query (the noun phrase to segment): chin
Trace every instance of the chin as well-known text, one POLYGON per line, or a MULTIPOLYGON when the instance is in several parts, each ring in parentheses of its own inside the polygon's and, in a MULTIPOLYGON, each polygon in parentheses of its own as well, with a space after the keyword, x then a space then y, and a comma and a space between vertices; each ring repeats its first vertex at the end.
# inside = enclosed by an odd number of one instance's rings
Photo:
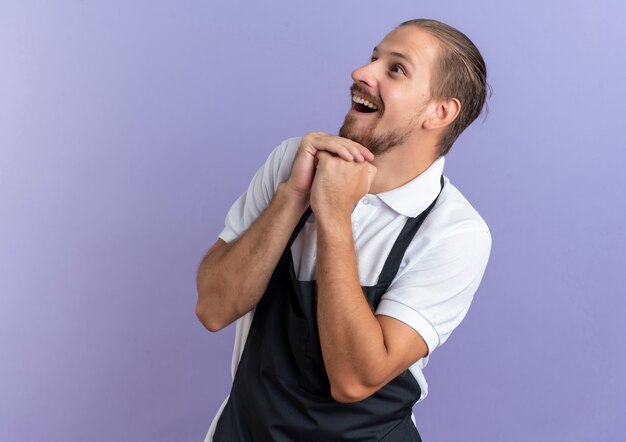
POLYGON ((399 145, 403 145, 410 138, 411 132, 410 128, 404 130, 395 130, 380 134, 375 134, 371 128, 367 128, 361 129, 357 127, 358 124, 349 114, 339 132, 339 136, 349 139, 365 147, 375 155, 380 155, 399 145))
POLYGON ((359 127, 359 120, 349 113, 345 118, 344 122, 339 131, 339 136, 350 139, 353 141, 360 142, 356 140, 366 138, 371 135, 371 130, 361 127, 359 127))

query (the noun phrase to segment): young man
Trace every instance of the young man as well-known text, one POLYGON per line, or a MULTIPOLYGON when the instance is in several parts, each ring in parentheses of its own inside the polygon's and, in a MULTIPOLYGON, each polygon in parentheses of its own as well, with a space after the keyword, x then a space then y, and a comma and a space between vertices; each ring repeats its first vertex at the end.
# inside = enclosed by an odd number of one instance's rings
POLYGON ((464 34, 442 23, 430 20, 412 20, 391 31, 373 50, 371 62, 352 72, 351 106, 338 137, 318 132, 284 141, 270 155, 226 217, 226 226, 202 261, 197 274, 198 298, 196 314, 207 329, 215 332, 238 320, 232 364, 233 386, 212 424, 205 441, 379 441, 421 441, 412 416, 412 406, 427 395, 427 384, 422 372, 432 351, 443 343, 465 315, 486 268, 491 246, 490 230, 478 213, 442 173, 446 154, 459 134, 481 113, 487 94, 486 67, 478 50, 464 34))

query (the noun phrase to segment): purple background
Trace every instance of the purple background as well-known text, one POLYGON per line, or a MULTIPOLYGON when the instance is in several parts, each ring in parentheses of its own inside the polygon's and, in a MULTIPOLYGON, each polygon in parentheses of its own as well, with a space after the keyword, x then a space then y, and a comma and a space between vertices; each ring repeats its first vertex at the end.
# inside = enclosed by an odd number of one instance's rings
POLYGON ((443 20, 468 34, 485 55, 494 92, 488 113, 463 134, 448 156, 445 173, 481 213, 492 230, 493 248, 489 267, 466 320, 432 359, 425 373, 430 383, 430 397, 414 409, 424 441, 618 441, 625 435, 623 287, 626 224, 623 127, 626 71, 626 7, 623 1, 445 1, 437 2, 291 1, 0 1, 0 441, 201 441, 230 386, 229 370, 234 328, 210 335, 195 318, 195 270, 222 227, 226 211, 274 146, 286 138, 316 129, 336 133, 349 104, 350 71, 367 61, 372 47, 393 27, 408 18, 427 17, 443 20))

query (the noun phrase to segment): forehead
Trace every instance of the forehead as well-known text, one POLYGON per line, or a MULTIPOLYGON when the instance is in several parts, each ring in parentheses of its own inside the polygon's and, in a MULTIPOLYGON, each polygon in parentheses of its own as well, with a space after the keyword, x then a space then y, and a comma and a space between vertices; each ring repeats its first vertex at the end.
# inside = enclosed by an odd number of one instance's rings
POLYGON ((425 64, 431 66, 435 63, 439 50, 439 44, 437 39, 428 32, 413 25, 405 25, 390 32, 377 46, 375 50, 381 54, 393 52, 403 54, 411 61, 416 64, 421 65, 425 64))

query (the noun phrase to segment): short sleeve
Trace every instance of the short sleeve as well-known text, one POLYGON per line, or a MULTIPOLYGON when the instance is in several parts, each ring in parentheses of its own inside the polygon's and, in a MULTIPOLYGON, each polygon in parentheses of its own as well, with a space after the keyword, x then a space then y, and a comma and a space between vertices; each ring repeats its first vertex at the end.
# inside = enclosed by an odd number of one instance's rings
POLYGON ((483 276, 489 258, 491 247, 491 236, 488 230, 466 232, 440 239, 411 268, 406 269, 393 281, 388 290, 383 296, 375 314, 390 316, 403 322, 417 331, 425 341, 428 347, 428 355, 445 342, 452 332, 465 317, 483 276))
POLYGON ((256 172, 247 189, 233 204, 226 215, 224 230, 217 236, 226 242, 231 242, 243 234, 267 207, 274 196, 280 183, 288 179, 294 159, 300 144, 300 137, 285 140, 272 151, 265 162, 256 172))

